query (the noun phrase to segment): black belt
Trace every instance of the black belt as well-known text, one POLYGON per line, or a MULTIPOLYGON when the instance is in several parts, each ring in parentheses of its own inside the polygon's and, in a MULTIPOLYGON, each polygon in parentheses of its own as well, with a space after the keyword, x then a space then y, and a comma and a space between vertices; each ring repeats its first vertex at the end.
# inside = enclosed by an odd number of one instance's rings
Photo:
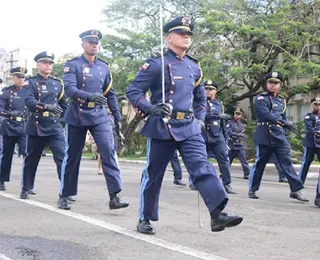
POLYGON ((214 121, 210 122, 206 122, 206 125, 209 125, 220 126, 220 121, 214 121))
POLYGON ((9 117, 7 118, 14 121, 23 122, 27 120, 23 117, 18 116, 14 117, 9 117))
POLYGON ((48 111, 46 111, 41 113, 37 112, 31 112, 31 115, 43 117, 59 117, 59 115, 53 113, 48 111))
POLYGON ((192 112, 172 112, 172 114, 170 116, 171 119, 178 119, 176 120, 188 119, 194 117, 194 113, 192 112))

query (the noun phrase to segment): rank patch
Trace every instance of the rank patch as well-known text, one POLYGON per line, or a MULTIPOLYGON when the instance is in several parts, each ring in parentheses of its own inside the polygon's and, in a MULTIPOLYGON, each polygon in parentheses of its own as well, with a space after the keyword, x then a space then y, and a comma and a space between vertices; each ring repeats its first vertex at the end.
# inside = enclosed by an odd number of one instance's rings
POLYGON ((141 68, 141 70, 145 70, 146 71, 150 65, 151 64, 145 63, 141 68))

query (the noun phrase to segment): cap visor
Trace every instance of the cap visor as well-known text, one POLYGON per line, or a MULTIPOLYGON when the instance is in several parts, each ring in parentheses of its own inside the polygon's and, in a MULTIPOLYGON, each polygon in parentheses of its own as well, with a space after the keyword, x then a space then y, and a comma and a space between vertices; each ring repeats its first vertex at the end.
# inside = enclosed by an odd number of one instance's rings
POLYGON ((95 37, 85 37, 81 39, 84 41, 89 42, 99 43, 99 39, 95 37))
POLYGON ((269 82, 269 81, 276 82, 280 82, 282 81, 277 78, 270 78, 266 81, 269 82))
POLYGON ((210 90, 216 90, 216 87, 212 86, 205 86, 206 91, 207 89, 210 90))

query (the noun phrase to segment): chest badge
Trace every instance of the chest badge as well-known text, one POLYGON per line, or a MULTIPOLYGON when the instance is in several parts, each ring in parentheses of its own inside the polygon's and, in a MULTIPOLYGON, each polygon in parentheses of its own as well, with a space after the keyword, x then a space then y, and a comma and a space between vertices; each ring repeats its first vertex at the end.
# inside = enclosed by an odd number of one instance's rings
POLYGON ((90 71, 91 70, 87 67, 84 68, 84 73, 89 73, 90 71))
POLYGON ((42 90, 47 90, 47 86, 46 85, 42 85, 42 90))

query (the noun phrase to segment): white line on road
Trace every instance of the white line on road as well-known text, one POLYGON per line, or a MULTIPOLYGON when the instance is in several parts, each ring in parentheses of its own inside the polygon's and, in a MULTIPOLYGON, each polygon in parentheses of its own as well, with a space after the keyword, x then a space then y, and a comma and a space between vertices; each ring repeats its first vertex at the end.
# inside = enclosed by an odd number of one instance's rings
POLYGON ((0 253, 0 260, 12 260, 12 259, 0 253))
MULTIPOLYGON (((0 196, 15 200, 24 203, 28 204, 48 210, 63 215, 86 222, 87 223, 115 232, 132 238, 142 241, 180 253, 186 255, 194 257, 205 260, 227 260, 227 259, 200 251, 187 247, 177 244, 166 241, 161 239, 141 234, 131 230, 96 219, 70 211, 64 211, 50 205, 35 201, 29 200, 22 200, 15 196, 11 194, 7 193, 0 193, 0 196)), ((5 258, 2 259, 0 253, 0 260, 11 260, 13 259, 5 258)))

